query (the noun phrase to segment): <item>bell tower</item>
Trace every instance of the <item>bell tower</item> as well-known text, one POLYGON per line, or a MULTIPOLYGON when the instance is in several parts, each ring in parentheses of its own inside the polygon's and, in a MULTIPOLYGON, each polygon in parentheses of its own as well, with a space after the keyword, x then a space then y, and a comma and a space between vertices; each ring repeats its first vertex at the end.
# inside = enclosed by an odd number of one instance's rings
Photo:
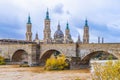
POLYGON ((32 41, 32 33, 31 28, 32 30, 32 25, 30 15, 28 17, 28 21, 26 27, 27 28, 26 33, 26 41, 32 41))
POLYGON ((67 21, 65 32, 64 43, 73 43, 73 41, 71 37, 69 26, 68 22, 67 21))
POLYGON ((84 31, 83 36, 83 43, 89 43, 89 28, 87 18, 85 21, 84 31))
POLYGON ((51 43, 52 41, 51 35, 50 22, 49 13, 47 8, 46 17, 44 21, 44 43, 51 43))

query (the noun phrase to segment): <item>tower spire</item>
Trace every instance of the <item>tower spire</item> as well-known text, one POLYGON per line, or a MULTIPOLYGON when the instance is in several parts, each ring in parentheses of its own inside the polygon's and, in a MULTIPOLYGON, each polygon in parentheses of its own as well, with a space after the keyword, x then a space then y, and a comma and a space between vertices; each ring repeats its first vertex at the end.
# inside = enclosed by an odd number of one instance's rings
POLYGON ((39 40, 38 35, 38 33, 36 33, 35 40, 39 40))
POLYGON ((78 35, 78 38, 77 43, 81 43, 80 35, 78 35))
POLYGON ((30 15, 29 13, 28 17, 28 21, 26 27, 26 40, 28 41, 32 41, 32 25, 30 15))
POLYGON ((66 27, 64 40, 64 43, 73 43, 73 41, 71 37, 69 26, 68 22, 67 21, 66 27))
POLYGON ((28 16, 28 20, 27 24, 31 24, 31 22, 30 13, 28 16))
POLYGON ((89 28, 87 18, 85 21, 84 31, 83 36, 83 43, 89 43, 89 28))
POLYGON ((49 12, 47 7, 46 18, 47 19, 49 20, 49 12))
POLYGON ((49 13, 47 8, 46 17, 44 21, 44 43, 48 44, 46 43, 52 43, 51 33, 50 24, 49 13))
POLYGON ((35 41, 37 44, 41 44, 40 43, 38 36, 38 33, 36 32, 34 43, 35 41))
POLYGON ((60 30, 60 22, 58 20, 58 30, 60 30))
POLYGON ((69 30, 69 25, 67 21, 66 28, 67 29, 69 30))
POLYGON ((85 23, 85 27, 88 27, 88 21, 86 17, 85 23))

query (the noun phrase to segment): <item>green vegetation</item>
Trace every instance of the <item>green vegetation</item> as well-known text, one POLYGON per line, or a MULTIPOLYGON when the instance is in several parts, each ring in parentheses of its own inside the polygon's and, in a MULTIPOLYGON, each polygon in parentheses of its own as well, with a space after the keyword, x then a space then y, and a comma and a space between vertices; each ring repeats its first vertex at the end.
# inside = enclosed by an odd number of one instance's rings
POLYGON ((92 59, 105 60, 117 60, 117 59, 114 55, 105 53, 98 53, 100 54, 95 54, 92 58, 92 59))
POLYGON ((24 63, 20 64, 20 67, 29 67, 28 62, 22 62, 24 63))
POLYGON ((0 65, 4 65, 5 63, 4 57, 0 56, 0 65))
POLYGON ((94 69, 93 80, 120 80, 120 61, 112 62, 114 61, 110 61, 108 62, 104 65, 96 64, 98 63, 94 64, 94 69))
POLYGON ((111 54, 108 56, 108 60, 113 60, 113 56, 111 54))
POLYGON ((45 67, 45 70, 61 70, 68 69, 69 66, 67 62, 65 61, 66 59, 64 55, 59 55, 56 57, 52 57, 48 59, 47 59, 45 67))
POLYGON ((29 67, 29 65, 27 64, 21 64, 20 67, 29 67))

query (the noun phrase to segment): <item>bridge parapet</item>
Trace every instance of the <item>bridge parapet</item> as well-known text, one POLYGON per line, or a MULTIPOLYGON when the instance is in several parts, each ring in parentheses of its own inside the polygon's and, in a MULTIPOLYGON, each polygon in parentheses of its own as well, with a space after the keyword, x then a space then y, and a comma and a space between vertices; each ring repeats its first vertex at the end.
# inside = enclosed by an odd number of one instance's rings
MULTIPOLYGON (((3 44, 5 45, 0 45, 0 55, 6 58, 7 59, 13 60, 12 59, 12 57, 16 51, 21 50, 23 50, 27 52, 28 54, 28 60, 30 61, 28 61, 31 66, 33 63, 36 63, 36 51, 37 47, 36 49, 37 45, 35 44, 11 44, 13 45, 7 44, 3 44)), ((19 56, 18 55, 18 57, 19 57, 19 56)))
POLYGON ((104 51, 112 54, 118 58, 119 60, 120 58, 120 44, 110 43, 101 44, 97 44, 91 43, 93 44, 79 44, 79 54, 82 60, 85 56, 86 56, 93 52, 98 51, 104 51))
POLYGON ((76 57, 76 44, 41 44, 40 47, 40 51, 41 55, 40 53, 40 58, 44 55, 46 51, 51 50, 56 50, 64 54, 69 57, 71 56, 72 57, 76 57))

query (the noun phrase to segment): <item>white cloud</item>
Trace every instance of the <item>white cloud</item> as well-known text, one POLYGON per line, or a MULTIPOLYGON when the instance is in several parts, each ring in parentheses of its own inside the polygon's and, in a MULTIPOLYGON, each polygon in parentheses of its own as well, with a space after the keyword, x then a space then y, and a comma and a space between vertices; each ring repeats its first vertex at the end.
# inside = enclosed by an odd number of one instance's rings
POLYGON ((120 30, 120 20, 114 20, 116 21, 109 22, 107 25, 107 26, 110 30, 114 30, 112 29, 116 30, 120 30))

